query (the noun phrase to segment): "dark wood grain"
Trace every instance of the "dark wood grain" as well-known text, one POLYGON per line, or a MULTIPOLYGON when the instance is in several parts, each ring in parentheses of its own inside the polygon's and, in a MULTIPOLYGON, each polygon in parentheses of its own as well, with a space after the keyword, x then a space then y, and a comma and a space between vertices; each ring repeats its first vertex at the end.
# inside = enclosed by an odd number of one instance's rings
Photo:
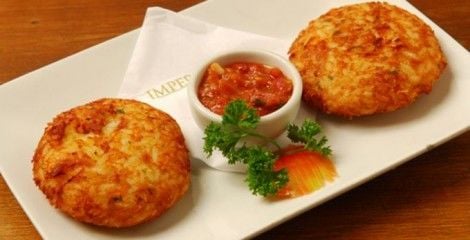
MULTIPOLYGON (((470 239, 470 132, 467 132, 391 171, 341 196, 303 214, 257 237, 257 239, 449 239, 470 239)), ((1 0, 0 5, 0 84, 9 81, 19 76, 140 26, 147 7, 157 5, 177 11, 191 6, 201 1, 197 0, 152 1, 148 0, 77 0, 69 1, 55 0, 29 1, 1 0)), ((470 0, 454 0, 442 1, 414 0, 410 2, 446 31, 468 50, 470 46, 470 0)), ((39 235, 15 200, 4 181, 0 177, 0 239, 40 239, 39 235)))

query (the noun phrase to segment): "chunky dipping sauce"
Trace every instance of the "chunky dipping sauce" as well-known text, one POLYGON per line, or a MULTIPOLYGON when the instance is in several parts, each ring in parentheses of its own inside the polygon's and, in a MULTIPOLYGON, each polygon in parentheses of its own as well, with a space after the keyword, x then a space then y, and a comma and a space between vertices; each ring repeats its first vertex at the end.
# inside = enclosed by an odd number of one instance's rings
POLYGON ((217 63, 213 63, 208 67, 198 88, 198 97, 204 106, 208 108, 213 112, 222 115, 224 111, 225 106, 230 102, 237 99, 242 99, 251 107, 255 109, 260 116, 268 114, 275 111, 284 105, 289 99, 292 94, 293 88, 292 81, 285 76, 278 68, 256 63, 244 62, 240 62, 222 66, 217 63))

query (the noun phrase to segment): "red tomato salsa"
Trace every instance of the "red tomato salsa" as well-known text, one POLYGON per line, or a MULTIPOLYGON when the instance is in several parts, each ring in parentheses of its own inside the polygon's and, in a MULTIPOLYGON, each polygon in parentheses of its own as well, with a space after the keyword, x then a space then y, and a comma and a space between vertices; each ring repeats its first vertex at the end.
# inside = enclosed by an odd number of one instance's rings
POLYGON ((213 112, 222 115, 224 111, 225 106, 230 102, 237 99, 242 99, 251 107, 255 109, 260 116, 273 112, 283 106, 289 99, 292 94, 293 88, 292 81, 283 74, 280 69, 257 63, 245 62, 239 62, 223 66, 217 63, 213 63, 208 67, 198 88, 198 97, 204 106, 208 108, 213 112))

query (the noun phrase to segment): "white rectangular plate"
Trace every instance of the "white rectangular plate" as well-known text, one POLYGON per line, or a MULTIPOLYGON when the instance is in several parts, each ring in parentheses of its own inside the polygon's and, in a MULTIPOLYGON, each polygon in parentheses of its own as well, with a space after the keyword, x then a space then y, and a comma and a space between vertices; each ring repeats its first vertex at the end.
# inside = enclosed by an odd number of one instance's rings
MULTIPOLYGON (((324 202, 380 174, 397 166, 432 147, 469 129, 470 114, 468 110, 470 85, 469 53, 447 34, 407 2, 398 0, 391 3, 402 7, 417 15, 433 28, 448 59, 449 66, 431 94, 421 98, 410 107, 393 113, 353 120, 342 120, 319 117, 333 148, 339 177, 332 183, 312 194, 291 200, 272 202, 251 195, 243 181, 244 175, 216 171, 206 167, 198 161, 193 161, 192 172, 192 186, 182 201, 159 219, 138 227, 121 230, 103 229, 82 224, 67 217, 51 207, 41 192, 37 189, 32 180, 31 163, 33 152, 47 122, 60 112, 98 98, 115 96, 124 74, 138 34, 138 30, 123 35, 21 77, 0 87, 0 107, 2 114, 0 121, 0 171, 17 199, 42 236, 47 239, 117 239, 122 238, 159 239, 235 239, 251 237, 324 202)), ((333 7, 340 6, 354 1, 318 1, 308 0, 286 1, 212 0, 188 9, 182 13, 219 25, 276 37, 291 39, 311 20, 333 7)))

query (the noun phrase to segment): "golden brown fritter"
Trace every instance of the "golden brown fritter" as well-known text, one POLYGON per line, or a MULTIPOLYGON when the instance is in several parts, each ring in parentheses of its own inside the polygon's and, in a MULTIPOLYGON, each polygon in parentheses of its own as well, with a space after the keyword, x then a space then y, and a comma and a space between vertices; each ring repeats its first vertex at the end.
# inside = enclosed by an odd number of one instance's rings
POLYGON ((190 183, 190 165, 188 153, 180 128, 169 115, 146 104, 134 100, 114 99, 101 99, 59 114, 46 128, 33 157, 33 169, 34 181, 47 197, 51 204, 74 218, 87 223, 111 227, 126 227, 150 220, 160 215, 182 197, 187 190, 190 183))
POLYGON ((303 99, 311 106, 315 107, 324 112, 348 117, 359 116, 392 111, 410 104, 420 95, 429 93, 445 67, 446 61, 432 29, 417 17, 402 9, 385 3, 376 3, 372 2, 345 6, 331 10, 317 19, 310 22, 307 28, 302 31, 292 45, 289 51, 290 59, 299 70, 304 84, 303 99))

